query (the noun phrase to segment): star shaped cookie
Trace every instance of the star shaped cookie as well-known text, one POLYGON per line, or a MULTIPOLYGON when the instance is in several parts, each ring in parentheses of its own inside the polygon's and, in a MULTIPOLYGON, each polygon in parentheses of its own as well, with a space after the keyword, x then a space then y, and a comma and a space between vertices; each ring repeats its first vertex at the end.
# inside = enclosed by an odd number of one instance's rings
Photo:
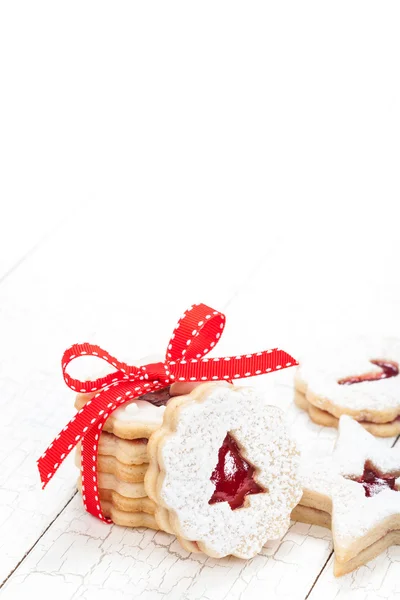
POLYGON ((370 434, 358 423, 347 416, 341 416, 339 426, 339 433, 333 454, 312 464, 302 464, 303 496, 299 504, 292 513, 292 518, 299 521, 331 527, 335 554, 334 574, 339 576, 350 572, 374 558, 392 544, 400 544, 400 448, 389 448, 370 434))

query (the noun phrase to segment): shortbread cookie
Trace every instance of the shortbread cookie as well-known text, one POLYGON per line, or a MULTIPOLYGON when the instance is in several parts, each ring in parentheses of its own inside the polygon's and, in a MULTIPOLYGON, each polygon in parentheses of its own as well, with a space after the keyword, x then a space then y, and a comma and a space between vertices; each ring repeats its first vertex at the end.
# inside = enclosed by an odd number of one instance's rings
POLYGON ((388 548, 394 545, 400 545, 400 530, 392 530, 381 538, 367 547, 354 557, 343 563, 335 562, 334 567, 334 574, 338 577, 351 572, 359 567, 364 565, 378 556, 388 548))
MULTIPOLYGON (((147 438, 161 425, 166 404, 170 398, 169 389, 165 389, 143 396, 138 399, 128 402, 114 411, 106 421, 104 425, 103 430, 123 439, 134 439, 147 438)), ((78 394, 75 401, 75 408, 80 411, 86 403, 93 398, 96 392, 91 393, 78 394)))
POLYGON ((371 432, 382 437, 390 436, 400 433, 400 377, 399 373, 400 357, 400 339, 376 339, 370 338, 356 340, 351 343, 343 343, 343 347, 332 349, 326 352, 320 349, 317 355, 306 357, 301 361, 295 379, 296 391, 296 403, 308 410, 312 419, 317 423, 337 427, 337 419, 344 414, 351 416, 371 432), (305 400, 302 399, 301 394, 305 396, 305 400))
MULTIPOLYGON (((98 449, 99 455, 112 456, 118 461, 127 465, 139 465, 148 462, 147 448, 148 438, 126 439, 122 439, 112 434, 105 432, 101 432, 99 440, 99 447, 98 449)), ((76 447, 81 448, 80 444, 76 447)))
POLYGON ((309 523, 328 526, 332 514, 332 528, 335 556, 334 574, 339 576, 349 572, 375 557, 390 545, 400 543, 400 448, 389 448, 383 444, 383 440, 377 440, 354 420, 347 416, 341 416, 338 437, 333 454, 313 463, 302 464, 301 473, 304 489, 301 501, 291 514, 293 519, 309 523))
POLYGON ((127 498, 112 490, 106 490, 100 489, 100 502, 106 501, 112 503, 114 507, 122 511, 129 512, 142 512, 153 515, 155 514, 156 505, 149 497, 137 498, 127 498))
MULTIPOLYGON (((98 487, 101 489, 106 489, 115 491, 121 495, 130 498, 141 498, 147 496, 144 486, 144 482, 136 483, 130 483, 120 480, 113 475, 106 473, 98 472, 98 487)), ((81 482, 80 478, 78 482, 81 482)))
MULTIPOLYGON (((147 496, 139 498, 129 498, 122 496, 113 490, 99 488, 99 495, 101 504, 107 502, 113 505, 117 509, 126 512, 142 512, 154 515, 156 507, 155 503, 149 498, 147 496)), ((81 484, 78 480, 78 488, 80 492, 82 491, 81 484)))
POLYGON ((313 525, 321 526, 322 527, 331 528, 331 514, 327 512, 300 504, 293 509, 291 516, 292 520, 313 525))
MULTIPOLYGON (((148 465, 147 463, 136 465, 135 464, 131 465, 120 462, 113 456, 104 455, 98 454, 97 463, 97 471, 114 475, 119 480, 131 483, 143 482, 148 465)), ((81 453, 79 448, 77 448, 75 456, 75 463, 77 467, 81 467, 81 453)))
POLYGON ((268 406, 262 394, 254 389, 246 387, 234 387, 227 383, 209 383, 200 385, 189 394, 171 399, 166 408, 162 427, 152 435, 148 443, 149 468, 145 477, 145 488, 149 496, 157 504, 156 519, 162 528, 176 534, 189 551, 200 551, 214 557, 232 555, 242 558, 251 558, 259 551, 267 540, 280 538, 288 528, 290 513, 301 497, 301 486, 297 475, 298 453, 294 444, 289 438, 285 429, 283 413, 279 408, 268 406))
MULTIPOLYGON (((128 466, 131 465, 139 465, 148 463, 147 449, 148 438, 142 438, 130 440, 119 438, 113 434, 102 432, 99 439, 99 446, 98 453, 102 456, 111 456, 120 462, 128 466)), ((77 446, 78 452, 81 452, 81 445, 80 442, 77 446)))
MULTIPOLYGON (((307 410, 312 421, 319 425, 327 427, 333 427, 337 428, 340 420, 328 412, 317 407, 307 401, 306 396, 295 389, 295 404, 300 408, 307 410)), ((400 417, 391 422, 390 423, 374 423, 366 421, 358 421, 368 432, 378 437, 393 437, 400 434, 400 417)))
POLYGON ((114 524, 126 527, 147 527, 156 530, 160 529, 154 516, 154 515, 143 512, 128 512, 120 510, 108 502, 104 501, 102 503, 102 508, 104 515, 112 520, 114 524))

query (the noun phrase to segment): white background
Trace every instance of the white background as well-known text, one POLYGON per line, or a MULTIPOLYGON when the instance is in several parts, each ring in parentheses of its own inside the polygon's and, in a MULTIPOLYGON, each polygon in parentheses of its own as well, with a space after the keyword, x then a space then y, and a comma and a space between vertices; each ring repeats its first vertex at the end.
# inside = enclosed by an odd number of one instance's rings
MULTIPOLYGON (((178 316, 192 302, 204 301, 227 312, 228 327, 218 351, 244 352, 280 345, 296 354, 314 340, 342 332, 400 334, 399 234, 400 84, 399 6, 397 2, 91 2, 5 2, 0 7, 0 400, 4 414, 2 466, 2 579, 6 579, 36 542, 40 540, 8 581, 3 596, 20 593, 20 583, 69 598, 130 597, 137 588, 153 597, 163 585, 147 572, 143 589, 125 574, 111 583, 94 577, 96 529, 75 500, 40 538, 73 494, 75 470, 66 466, 48 495, 39 495, 34 460, 72 413, 72 399, 62 383, 58 365, 62 351, 74 341, 95 340, 124 358, 162 350, 178 316), (53 564, 40 556, 65 556, 55 542, 68 531, 79 533, 90 531, 84 554, 89 562, 81 573, 77 565, 53 564)), ((285 568, 272 550, 249 577, 242 598, 267 588, 269 597, 305 598, 330 554, 309 549, 304 584, 284 590, 277 582, 300 576, 296 554, 285 568)), ((379 561, 375 584, 367 584, 372 572, 345 583, 332 582, 330 564, 317 581, 327 598, 347 594, 347 584, 357 600, 400 596, 400 588, 390 573, 394 554, 379 561)), ((168 588, 161 593, 168 598, 239 598, 232 585, 241 578, 233 569, 225 584, 199 574, 188 587, 168 588)), ((186 582, 184 560, 176 561, 173 579, 186 582)), ((107 556, 115 572, 120 549, 110 545, 107 556)), ((315 539, 300 532, 302 541, 315 539)), ((319 541, 330 538, 324 529, 319 541)))

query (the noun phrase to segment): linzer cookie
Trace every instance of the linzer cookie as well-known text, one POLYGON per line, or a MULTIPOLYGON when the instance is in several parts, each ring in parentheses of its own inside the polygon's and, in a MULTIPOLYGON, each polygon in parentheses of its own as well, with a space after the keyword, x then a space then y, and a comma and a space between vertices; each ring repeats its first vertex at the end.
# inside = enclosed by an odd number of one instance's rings
POLYGON ((148 462, 147 449, 148 438, 123 439, 109 433, 102 432, 99 437, 99 455, 104 456, 109 456, 115 458, 118 462, 128 466, 141 465, 148 462))
MULTIPOLYGON (((101 505, 104 515, 117 525, 128 527, 148 527, 154 529, 159 529, 159 526, 154 516, 155 510, 155 505, 147 496, 139 498, 129 498, 122 496, 113 490, 100 488, 99 494, 101 505)), ((82 490, 80 480, 78 483, 78 490, 82 490)))
POLYGON ((400 356, 400 339, 360 339, 328 351, 319 350, 318 355, 307 357, 301 361, 295 377, 295 403, 301 408, 308 411, 311 419, 319 425, 337 427, 340 416, 345 414, 353 417, 368 431, 374 435, 382 437, 391 437, 400 433, 400 378, 399 374, 400 356))
POLYGON ((341 416, 338 438, 332 455, 314 463, 302 464, 301 472, 304 488, 301 502, 292 512, 292 519, 308 523, 332 527, 335 556, 334 572, 337 577, 350 572, 374 558, 391 545, 400 543, 400 448, 388 448, 362 428, 360 424, 347 416, 341 416))
POLYGON ((176 534, 184 547, 190 551, 201 551, 213 557, 232 555, 242 558, 250 558, 259 552, 266 541, 280 538, 288 529, 290 513, 301 497, 301 486, 297 475, 298 455, 296 448, 286 432, 282 410, 268 405, 260 392, 248 387, 234 387, 228 383, 202 384, 188 394, 170 400, 165 410, 163 424, 151 437, 148 445, 149 467, 145 477, 145 488, 149 496, 156 504, 156 520, 165 531, 176 534))
MULTIPOLYGON (((97 462, 98 470, 103 473, 110 474, 123 481, 134 483, 144 481, 144 476, 147 469, 147 463, 135 464, 128 464, 117 459, 114 455, 106 454, 102 454, 100 447, 97 462)), ((79 449, 77 449, 76 456, 76 464, 79 468, 81 464, 81 453, 79 449)), ((147 452, 145 457, 147 459, 147 452)))
MULTIPOLYGON (((161 423, 165 405, 170 396, 168 387, 151 394, 144 395, 137 399, 129 402, 118 408, 109 416, 104 425, 103 431, 109 432, 122 439, 134 439, 147 438, 158 428, 161 423)), ((75 408, 78 410, 82 409, 85 404, 94 397, 94 393, 89 394, 78 394, 75 403, 75 408)))

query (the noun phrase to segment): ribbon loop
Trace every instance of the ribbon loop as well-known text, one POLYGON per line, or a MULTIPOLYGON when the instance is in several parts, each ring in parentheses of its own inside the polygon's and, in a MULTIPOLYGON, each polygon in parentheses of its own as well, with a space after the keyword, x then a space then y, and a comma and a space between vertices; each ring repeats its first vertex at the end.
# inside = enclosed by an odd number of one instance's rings
POLYGON ((139 371, 137 367, 128 365, 120 361, 99 346, 85 343, 83 344, 75 344, 65 351, 62 358, 62 368, 65 382, 72 390, 83 393, 95 392, 114 382, 125 380, 136 377, 139 371), (73 378, 68 374, 66 370, 69 364, 73 361, 84 356, 90 356, 97 357, 106 362, 111 366, 116 368, 116 371, 92 381, 81 381, 73 378))
POLYGON ((203 381, 231 380, 259 375, 290 367, 298 364, 295 359, 282 350, 276 349, 239 356, 209 358, 205 357, 219 341, 225 326, 225 316, 204 304, 196 304, 186 311, 175 328, 167 349, 165 362, 153 363, 142 366, 132 366, 120 361, 98 346, 90 344, 75 344, 65 351, 62 360, 62 370, 66 384, 74 391, 88 394, 88 400, 50 445, 38 461, 38 467, 44 488, 71 450, 80 442, 82 446, 82 495, 86 510, 100 519, 107 521, 102 512, 99 497, 97 474, 97 463, 98 445, 102 428, 109 417, 117 408, 128 402, 145 395, 148 401, 152 400, 151 393, 166 387, 174 381, 203 381), (93 356, 108 363, 116 371, 92 381, 82 381, 72 378, 67 372, 67 368, 72 361, 83 356, 93 356))
POLYGON ((207 354, 217 343, 222 334, 225 323, 225 316, 204 304, 194 305, 185 312, 175 328, 168 346, 166 357, 167 362, 172 360, 177 362, 182 360, 199 359, 207 354))

